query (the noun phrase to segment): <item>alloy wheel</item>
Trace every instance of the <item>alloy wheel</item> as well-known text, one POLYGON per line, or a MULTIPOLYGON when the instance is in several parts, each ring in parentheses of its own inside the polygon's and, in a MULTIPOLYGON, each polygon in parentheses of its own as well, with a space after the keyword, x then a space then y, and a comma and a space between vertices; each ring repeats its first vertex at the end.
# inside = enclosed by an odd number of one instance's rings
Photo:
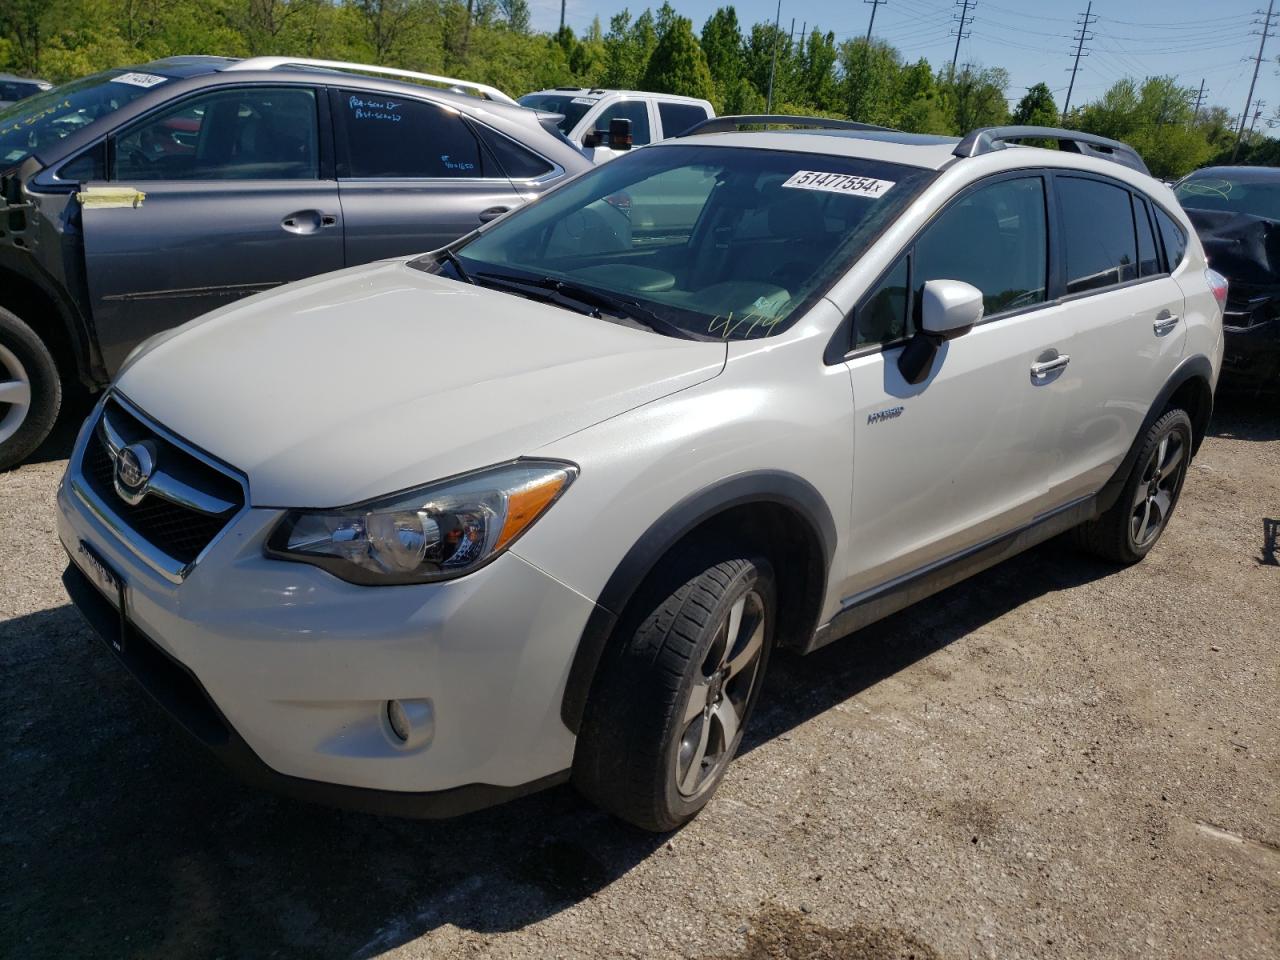
POLYGON ((764 599, 756 592, 750 591, 735 601, 717 629, 712 643, 695 679, 684 714, 681 737, 675 760, 677 790, 688 799, 715 783, 734 750, 744 717, 759 676, 766 632, 764 599))
POLYGON ((1177 432, 1170 432, 1162 438, 1146 464, 1134 497, 1130 519, 1130 532, 1135 547, 1141 549, 1154 542, 1167 522, 1186 468, 1186 439, 1177 432))
POLYGON ((0 443, 3 443, 15 435, 26 419, 31 406, 31 386, 30 377, 23 365, 12 351, 0 344, 0 443))

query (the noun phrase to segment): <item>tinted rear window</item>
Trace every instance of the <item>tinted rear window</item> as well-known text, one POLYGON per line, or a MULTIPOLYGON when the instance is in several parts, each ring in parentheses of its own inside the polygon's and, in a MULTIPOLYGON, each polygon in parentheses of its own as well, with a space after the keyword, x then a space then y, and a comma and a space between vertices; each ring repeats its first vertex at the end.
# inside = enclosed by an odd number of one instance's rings
POLYGON ((1138 258, 1129 190, 1100 181, 1069 177, 1058 178, 1056 188, 1060 202, 1061 232, 1066 250, 1066 293, 1074 294, 1120 284, 1136 278, 1138 258))
POLYGON ((338 107, 339 157, 343 160, 339 176, 355 178, 416 179, 473 178, 483 177, 480 145, 472 130, 458 114, 424 101, 408 100, 365 91, 342 90, 338 107))
POLYGON ((696 124, 708 118, 705 109, 695 105, 664 102, 659 102, 658 108, 663 130, 663 136, 667 138, 677 136, 696 124))

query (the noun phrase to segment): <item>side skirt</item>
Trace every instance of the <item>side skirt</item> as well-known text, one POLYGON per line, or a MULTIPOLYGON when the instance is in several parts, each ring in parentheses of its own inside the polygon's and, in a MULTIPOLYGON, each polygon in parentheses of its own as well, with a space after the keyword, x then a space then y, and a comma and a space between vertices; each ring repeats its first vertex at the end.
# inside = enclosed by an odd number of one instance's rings
POLYGON ((808 653, 901 610, 923 599, 1098 516, 1099 506, 1097 495, 1090 495, 1067 504, 1039 517, 1022 527, 984 542, 847 599, 840 610, 816 631, 810 643, 802 652, 808 653))

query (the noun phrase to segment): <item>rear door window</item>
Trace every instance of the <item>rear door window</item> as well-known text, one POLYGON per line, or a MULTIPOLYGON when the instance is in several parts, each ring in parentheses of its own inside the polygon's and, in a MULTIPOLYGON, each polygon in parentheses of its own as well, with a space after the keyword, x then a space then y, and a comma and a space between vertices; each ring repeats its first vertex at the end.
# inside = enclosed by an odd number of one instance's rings
POLYGON ((707 119, 707 114, 705 109, 697 105, 659 101, 658 110, 662 128, 662 137, 667 138, 677 136, 697 124, 707 119))
POLYGON ((339 151, 339 176, 343 178, 368 179, 463 179, 484 177, 482 152, 477 137, 461 117, 432 103, 357 90, 341 90, 337 104, 339 151))
POLYGON ((116 176, 118 180, 139 181, 192 180, 318 180, 318 128, 315 92, 308 88, 261 87, 222 91, 191 98, 122 132, 116 139, 116 176))
POLYGON ((1055 188, 1058 194, 1062 236, 1065 246, 1066 268, 1066 291, 1068 295, 1097 290, 1127 282, 1138 277, 1138 254, 1130 194, 1127 189, 1101 181, 1076 177, 1058 177, 1055 188))

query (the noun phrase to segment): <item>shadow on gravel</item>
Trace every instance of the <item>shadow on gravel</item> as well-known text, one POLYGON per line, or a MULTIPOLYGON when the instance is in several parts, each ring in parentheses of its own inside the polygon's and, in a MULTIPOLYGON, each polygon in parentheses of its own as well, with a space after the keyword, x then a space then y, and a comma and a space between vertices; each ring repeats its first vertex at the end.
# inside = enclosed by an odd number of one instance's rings
POLYGON ((25 463, 43 463, 66 459, 70 456, 79 428, 92 409, 97 398, 82 388, 72 386, 64 396, 63 404, 53 430, 47 439, 26 459, 25 463))
MULTIPOLYGON (((450 822, 401 821, 340 812, 271 797, 237 784, 154 707, 69 605, 0 623, 0 721, 5 755, 0 826, 0 925, 8 956, 77 956, 373 956, 445 924, 486 933, 521 928, 593 895, 653 853, 664 839, 637 832, 597 812, 566 786, 450 822)), ((1111 569, 1050 543, 807 658, 778 656, 744 749, 754 749, 1031 598, 1105 575, 1111 569)))
POLYGON ((1280 396, 1264 396, 1220 391, 1216 397, 1213 415, 1208 432, 1210 436, 1257 442, 1268 442, 1280 439, 1280 396))

